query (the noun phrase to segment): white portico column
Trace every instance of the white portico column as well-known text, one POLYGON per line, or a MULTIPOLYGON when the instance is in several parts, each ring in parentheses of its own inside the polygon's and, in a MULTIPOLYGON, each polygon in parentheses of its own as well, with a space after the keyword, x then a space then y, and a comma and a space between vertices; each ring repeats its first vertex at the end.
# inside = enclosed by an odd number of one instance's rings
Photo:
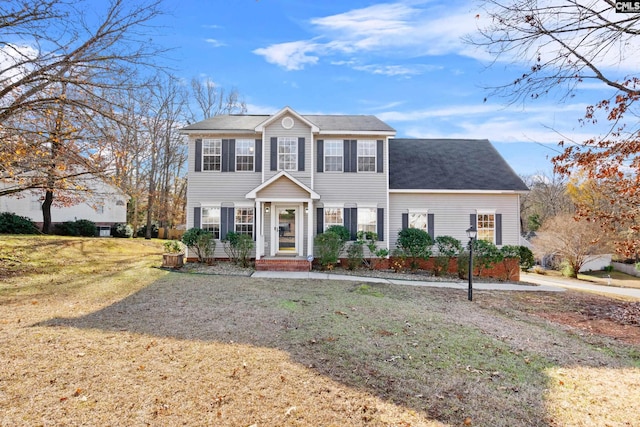
POLYGON ((256 201, 256 210, 255 219, 256 231, 255 229, 256 237, 256 245, 255 256, 256 260, 260 260, 264 250, 264 230, 263 219, 262 213, 263 205, 261 201, 256 201))
POLYGON ((314 239, 313 232, 313 209, 314 204, 313 203, 313 199, 310 198, 308 201, 307 225, 308 226, 307 235, 307 258, 309 255, 313 255, 314 248, 313 243, 314 239))

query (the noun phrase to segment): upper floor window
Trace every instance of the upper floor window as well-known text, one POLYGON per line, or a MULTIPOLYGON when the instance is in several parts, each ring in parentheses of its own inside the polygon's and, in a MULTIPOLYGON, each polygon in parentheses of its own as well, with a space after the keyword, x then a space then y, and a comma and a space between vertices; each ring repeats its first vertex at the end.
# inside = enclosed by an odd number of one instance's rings
POLYGON ((376 151, 377 149, 375 140, 358 140, 357 145, 357 158, 358 172, 376 172, 376 151))
POLYGON ((342 140, 324 140, 324 167, 325 171, 334 171, 343 172, 343 156, 344 144, 342 140))
POLYGON ((241 234, 246 234, 253 237, 254 217, 254 208, 235 208, 235 232, 241 234))
POLYGON ((495 244, 495 215, 486 213, 484 214, 478 213, 477 218, 477 239, 481 240, 485 240, 495 244))
POLYGON ((428 233, 427 225, 428 221, 428 217, 426 212, 410 212, 408 215, 408 224, 409 228, 413 228, 420 229, 428 233))
POLYGON ((278 155, 278 170, 293 171, 298 169, 298 140, 294 137, 279 137, 277 145, 278 155))
POLYGON ((335 225, 342 226, 344 225, 343 208, 324 208, 324 229, 326 230, 330 227, 335 225))
POLYGON ((202 170, 207 171, 221 171, 222 144, 221 139, 203 139, 202 144, 202 170))
POLYGON ((254 164, 255 142, 253 139, 237 139, 235 143, 236 167, 236 171, 254 171, 254 164))
POLYGON ((220 239, 220 208, 204 207, 202 209, 201 228, 212 233, 215 239, 220 239))
POLYGON ((377 232, 377 208, 357 208, 357 231, 368 232, 377 232))

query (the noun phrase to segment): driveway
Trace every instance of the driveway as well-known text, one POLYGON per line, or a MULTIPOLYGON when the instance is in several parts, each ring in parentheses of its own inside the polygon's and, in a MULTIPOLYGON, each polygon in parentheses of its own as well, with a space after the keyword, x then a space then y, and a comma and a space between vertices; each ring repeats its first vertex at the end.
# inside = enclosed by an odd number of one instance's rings
POLYGON ((640 300, 640 289, 630 288, 625 288, 610 286, 598 285, 573 279, 557 277, 543 276, 535 274, 521 272, 520 282, 536 284, 538 285, 562 287, 562 288, 592 292, 609 295, 619 296, 636 299, 640 300))

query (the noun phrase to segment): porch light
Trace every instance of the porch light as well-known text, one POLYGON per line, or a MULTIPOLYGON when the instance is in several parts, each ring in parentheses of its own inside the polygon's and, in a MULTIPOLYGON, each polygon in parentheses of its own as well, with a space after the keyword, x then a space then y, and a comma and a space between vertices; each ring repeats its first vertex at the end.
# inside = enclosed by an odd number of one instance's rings
POLYGON ((469 260, 468 283, 468 300, 472 302, 472 293, 473 285, 472 287, 473 264, 473 243, 477 236, 477 229, 473 225, 465 231, 469 239, 469 260))
POLYGON ((305 214, 308 214, 309 210, 308 206, 306 207, 305 208, 305 214))
POLYGON ((270 208, 269 206, 265 206, 265 213, 270 213, 270 208))

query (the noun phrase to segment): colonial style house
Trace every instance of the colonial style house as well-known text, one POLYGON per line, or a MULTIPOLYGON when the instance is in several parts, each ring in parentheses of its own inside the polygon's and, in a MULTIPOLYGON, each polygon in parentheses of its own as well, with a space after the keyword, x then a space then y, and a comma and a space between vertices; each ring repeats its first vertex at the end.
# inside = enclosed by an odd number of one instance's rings
MULTIPOLYGON (((487 140, 448 140, 394 139, 395 130, 374 116, 348 115, 302 115, 288 107, 272 115, 221 115, 185 127, 183 131, 189 138, 189 162, 187 204, 187 228, 198 227, 211 231, 217 239, 223 239, 229 231, 251 235, 256 242, 254 255, 259 268, 282 267, 283 263, 305 263, 314 252, 313 238, 331 225, 345 225, 354 239, 358 231, 373 231, 378 234, 378 246, 393 250, 398 232, 404 227, 420 227, 434 236, 449 235, 464 241, 470 225, 477 226, 479 237, 490 240, 499 246, 520 244, 519 195, 529 190, 487 140)), ((218 244, 214 257, 225 257, 222 245, 218 244)))

